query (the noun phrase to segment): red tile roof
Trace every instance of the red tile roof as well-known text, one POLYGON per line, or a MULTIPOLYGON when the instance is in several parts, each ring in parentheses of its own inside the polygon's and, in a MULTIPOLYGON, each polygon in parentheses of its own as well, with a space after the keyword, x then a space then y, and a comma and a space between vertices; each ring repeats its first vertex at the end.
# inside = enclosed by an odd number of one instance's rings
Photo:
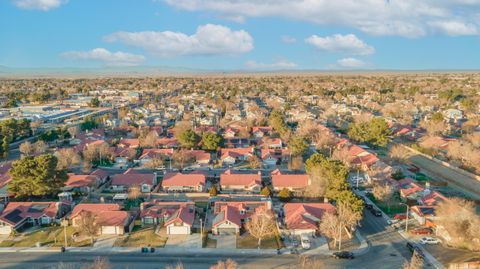
POLYGON ((233 174, 231 170, 226 170, 225 172, 220 175, 220 184, 223 186, 251 186, 257 184, 257 185, 261 185, 261 174, 257 173, 251 174, 233 174))
POLYGON ((67 181, 65 184, 66 187, 73 187, 71 188, 80 187, 85 187, 94 185, 96 183, 97 177, 93 175, 76 175, 72 173, 70 173, 69 172, 67 181))
POLYGON ((247 155, 252 155, 254 150, 253 147, 248 147, 250 148, 222 148, 221 151, 221 159, 223 160, 228 157, 238 158, 247 155))
POLYGON ((73 210, 72 214, 70 215, 70 219, 80 216, 82 212, 90 212, 98 217, 97 222, 102 226, 122 226, 125 222, 125 220, 129 217, 129 213, 125 211, 121 211, 120 205, 116 204, 78 204, 73 210))
POLYGON ((170 157, 172 157, 174 152, 174 150, 172 149, 144 149, 139 159, 150 158, 157 158, 165 156, 170 157))
POLYGON ((135 186, 139 186, 143 184, 147 184, 153 186, 155 182, 156 178, 155 174, 140 174, 134 171, 133 169, 129 169, 123 174, 116 174, 112 177, 112 181, 111 184, 114 185, 135 186))
POLYGON ((191 208, 181 207, 167 220, 166 220, 164 225, 169 225, 178 221, 180 221, 190 226, 192 226, 194 222, 195 214, 194 207, 193 209, 191 208))
POLYGON ((169 186, 192 186, 205 185, 205 181, 206 181, 205 175, 201 174, 194 174, 172 173, 166 173, 164 177, 162 182, 162 186, 166 187, 169 186))
POLYGON ((0 217, 0 221, 1 220, 12 225, 16 225, 28 217, 32 218, 37 219, 43 216, 47 216, 51 218, 56 218, 58 211, 60 202, 9 202, 0 217))
POLYGON ((272 180, 272 184, 274 188, 289 188, 287 187, 296 188, 304 188, 308 186, 309 184, 309 176, 306 174, 276 174, 278 175, 273 175, 271 176, 272 180))
POLYGON ((328 203, 287 203, 284 205, 285 217, 285 221, 288 229, 318 229, 318 224, 322 216, 326 212, 334 213, 336 210, 334 206, 328 203))

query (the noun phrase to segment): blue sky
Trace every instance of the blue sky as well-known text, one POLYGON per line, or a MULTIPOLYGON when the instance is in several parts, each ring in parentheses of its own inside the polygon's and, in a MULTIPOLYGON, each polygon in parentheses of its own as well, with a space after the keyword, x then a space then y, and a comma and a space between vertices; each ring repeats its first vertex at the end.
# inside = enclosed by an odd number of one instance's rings
POLYGON ((0 65, 11 67, 41 68, 127 66, 164 66, 211 70, 356 69, 480 69, 480 0, 339 0, 333 1, 313 0, 98 0, 4 0, 0 2, 0 65))

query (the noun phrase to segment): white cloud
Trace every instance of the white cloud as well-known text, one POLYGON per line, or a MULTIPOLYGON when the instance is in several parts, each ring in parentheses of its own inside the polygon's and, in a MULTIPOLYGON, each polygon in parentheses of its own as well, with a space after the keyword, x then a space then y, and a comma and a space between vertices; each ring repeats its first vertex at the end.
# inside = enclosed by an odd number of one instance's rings
POLYGON ((283 43, 288 44, 296 43, 297 40, 293 37, 287 35, 283 35, 282 37, 281 35, 281 39, 283 43))
POLYGON ((163 57, 183 55, 229 55, 245 53, 250 51, 254 48, 253 39, 249 33, 243 30, 233 31, 229 28, 224 26, 211 24, 207 24, 198 27, 195 33, 191 35, 183 34, 185 33, 167 31, 161 32, 148 31, 140 32, 118 32, 105 36, 103 39, 109 42, 120 42, 128 45, 142 48, 151 53, 163 57))
POLYGON ((69 59, 84 60, 95 60, 100 61, 109 66, 134 66, 138 65, 144 61, 145 57, 142 55, 133 54, 119 51, 115 52, 111 52, 106 49, 102 48, 96 48, 89 51, 71 51, 63 53, 61 56, 69 59))
POLYGON ((436 22, 431 22, 430 25, 435 28, 441 33, 452 36, 471 35, 477 35, 479 31, 478 30, 478 29, 475 25, 471 24, 466 24, 465 22, 459 21, 434 21, 436 22))
POLYGON ((25 9, 29 9, 47 11, 58 7, 63 4, 67 2, 67 0, 12 0, 13 4, 19 8, 25 9))
POLYGON ((295 69, 298 65, 295 63, 288 61, 284 60, 280 60, 273 63, 264 63, 251 60, 252 61, 248 61, 245 63, 245 67, 249 69, 262 70, 284 70, 295 69))
POLYGON ((358 69, 366 67, 366 63, 358 59, 349 57, 350 58, 347 58, 339 59, 337 62, 338 67, 342 68, 351 69, 358 69))
POLYGON ((166 3, 179 9, 190 11, 202 11, 211 12, 225 18, 232 18, 236 21, 242 21, 250 17, 281 17, 295 20, 312 22, 321 25, 330 25, 351 27, 373 35, 394 35, 408 37, 417 37, 437 32, 436 28, 429 23, 433 21, 455 21, 460 19, 464 20, 466 25, 472 25, 476 30, 480 24, 477 17, 480 12, 480 0, 474 0, 342 0, 329 1, 325 0, 204 0, 162 0, 166 3))
POLYGON ((315 35, 313 35, 304 40, 305 42, 314 46, 319 49, 328 51, 333 52, 341 52, 354 55, 369 55, 374 53, 375 49, 371 46, 368 45, 363 41, 357 38, 355 35, 351 34, 344 35, 338 34, 330 36, 322 37, 315 35))

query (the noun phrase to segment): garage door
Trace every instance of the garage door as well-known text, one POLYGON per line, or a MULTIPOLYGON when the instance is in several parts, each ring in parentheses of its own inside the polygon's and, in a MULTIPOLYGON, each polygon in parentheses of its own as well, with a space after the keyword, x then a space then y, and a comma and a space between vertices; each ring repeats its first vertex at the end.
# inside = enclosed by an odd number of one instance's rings
POLYGON ((116 234, 116 227, 114 226, 102 226, 102 234, 116 234))
POLYGON ((0 226, 0 234, 7 234, 7 235, 11 233, 11 227, 9 226, 0 226))
POLYGON ((168 229, 168 233, 171 234, 189 234, 189 230, 187 226, 169 226, 168 229))
POLYGON ((234 228, 219 228, 218 231, 219 234, 222 235, 235 235, 236 233, 236 229, 234 228))

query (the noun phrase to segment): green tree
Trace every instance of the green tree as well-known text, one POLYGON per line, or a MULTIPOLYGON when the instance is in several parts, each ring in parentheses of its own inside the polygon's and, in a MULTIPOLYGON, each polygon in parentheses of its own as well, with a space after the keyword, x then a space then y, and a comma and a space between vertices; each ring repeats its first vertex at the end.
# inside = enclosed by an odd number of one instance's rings
POLYGON ((86 130, 90 130, 94 129, 98 127, 98 123, 90 116, 89 116, 84 119, 84 120, 80 125, 81 130, 85 131, 86 130))
POLYGON ((183 147, 189 149, 194 148, 198 145, 199 139, 198 135, 192 130, 191 129, 187 129, 179 134, 177 138, 177 139, 183 147))
POLYGON ((348 190, 348 184, 347 180, 348 170, 340 161, 328 160, 322 154, 316 153, 311 156, 306 162, 306 169, 311 177, 316 177, 323 179, 327 182, 326 187, 325 196, 330 199, 336 199, 343 190, 348 190))
POLYGON ((292 198, 292 194, 290 190, 286 188, 284 188, 278 193, 278 197, 279 197, 281 201, 287 202, 288 201, 292 198))
POLYGON ((347 133, 350 138, 356 141, 369 144, 375 146, 385 147, 389 141, 388 137, 391 133, 390 129, 387 122, 382 118, 374 118, 370 120, 370 121, 350 124, 347 133))
POLYGON ((212 185, 212 186, 209 191, 209 195, 212 197, 216 196, 218 195, 218 191, 215 185, 212 185))
POLYGON ((8 190, 17 197, 44 196, 57 194, 64 185, 68 177, 65 170, 57 170, 57 158, 50 154, 45 154, 34 157, 28 156, 13 162, 10 172, 12 179, 8 186, 8 190))
POLYGON ((2 155, 4 159, 8 158, 9 148, 9 138, 5 136, 3 139, 2 144, 2 155))
POLYGON ((404 178, 405 178, 405 176, 402 170, 399 169, 399 170, 394 171, 391 175, 391 177, 395 180, 400 180, 404 178))
POLYGON ((436 123, 444 121, 444 117, 443 117, 442 113, 438 112, 434 113, 433 112, 431 119, 434 122, 438 122, 436 123))
POLYGON ((210 150, 212 151, 217 150, 218 147, 221 146, 221 145, 223 141, 223 137, 215 133, 211 132, 207 132, 202 135, 202 148, 205 150, 210 150))
POLYGON ((308 172, 312 170, 315 167, 319 166, 322 162, 326 160, 326 159, 322 154, 316 153, 315 153, 308 158, 305 163, 306 171, 308 172))
POLYGON ((99 99, 97 98, 99 97, 95 97, 93 98, 92 98, 89 104, 90 107, 99 107, 100 103, 99 99))
POLYGON ((59 137, 59 135, 58 130, 48 130, 40 135, 39 139, 45 141, 45 142, 49 142, 57 140, 59 137))
POLYGON ((363 211, 364 205, 363 201, 359 198, 350 190, 344 190, 340 192, 339 192, 336 199, 337 203, 341 203, 345 205, 350 208, 353 212, 357 212, 361 213, 363 211))
POLYGON ((303 137, 295 137, 291 139, 288 144, 288 147, 294 156, 300 156, 304 155, 307 151, 308 149, 308 145, 306 141, 303 137))
POLYGON ((271 194, 271 192, 269 188, 267 187, 269 186, 265 186, 261 191, 260 194, 266 196, 270 196, 271 194))

